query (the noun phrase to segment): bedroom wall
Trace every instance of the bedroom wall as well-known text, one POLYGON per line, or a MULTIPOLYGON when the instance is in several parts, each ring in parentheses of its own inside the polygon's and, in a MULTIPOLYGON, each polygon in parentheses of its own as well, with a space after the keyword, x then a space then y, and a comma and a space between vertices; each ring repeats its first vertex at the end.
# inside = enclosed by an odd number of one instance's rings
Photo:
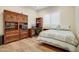
POLYGON ((17 7, 13 6, 3 6, 5 7, 1 6, 0 7, 0 35, 3 35, 3 11, 4 9, 16 12, 21 13, 28 15, 28 28, 32 27, 31 26, 31 25, 35 25, 35 19, 37 14, 36 11, 27 7, 22 7, 18 6, 20 7, 16 6, 17 7))
POLYGON ((79 41, 79 7, 76 7, 75 10, 75 15, 76 19, 75 17, 76 25, 76 33, 79 41))
POLYGON ((60 7, 51 7, 53 6, 46 8, 38 11, 39 17, 41 16, 42 17, 47 14, 49 13, 58 12, 60 13, 60 19, 61 25, 67 25, 71 26, 70 30, 71 28, 71 31, 75 32, 75 22, 74 24, 75 20, 73 19, 75 19, 74 15, 75 17, 75 7, 62 6, 60 7))

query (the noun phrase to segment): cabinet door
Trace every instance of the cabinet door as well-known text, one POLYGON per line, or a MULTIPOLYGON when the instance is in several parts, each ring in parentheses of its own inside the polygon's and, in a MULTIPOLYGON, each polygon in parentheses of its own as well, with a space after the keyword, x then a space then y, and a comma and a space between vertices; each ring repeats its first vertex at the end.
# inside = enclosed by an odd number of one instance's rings
POLYGON ((17 34, 12 36, 8 36, 6 37, 5 35, 4 39, 4 43, 8 43, 14 41, 19 40, 19 35, 17 34))
POLYGON ((6 21, 13 22, 17 22, 18 20, 16 18, 16 14, 12 12, 7 12, 9 11, 5 12, 4 16, 5 20, 6 21))
POLYGON ((23 18, 22 18, 24 22, 28 22, 28 17, 25 15, 23 15, 23 18))
POLYGON ((28 30, 20 30, 20 37, 21 39, 29 37, 28 36, 28 30))
POLYGON ((19 40, 19 31, 17 30, 13 30, 15 31, 9 31, 5 32, 4 41, 4 43, 8 43, 14 41, 19 40))
POLYGON ((27 22, 27 16, 19 14, 17 17, 19 23, 20 22, 27 22))
POLYGON ((22 15, 18 14, 17 16, 18 22, 22 22, 23 20, 22 19, 22 15))

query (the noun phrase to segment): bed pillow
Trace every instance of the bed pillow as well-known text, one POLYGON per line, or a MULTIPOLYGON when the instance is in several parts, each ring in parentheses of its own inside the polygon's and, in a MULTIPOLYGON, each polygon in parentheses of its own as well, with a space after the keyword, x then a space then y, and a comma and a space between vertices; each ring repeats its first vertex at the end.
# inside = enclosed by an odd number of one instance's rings
POLYGON ((70 30, 70 26, 66 25, 52 25, 50 28, 50 29, 55 30, 62 30, 69 31, 70 30))
POLYGON ((70 26, 66 25, 60 25, 59 28, 59 30, 64 30, 69 31, 70 30, 70 26))
POLYGON ((50 29, 57 30, 59 29, 59 25, 54 25, 50 26, 50 29))

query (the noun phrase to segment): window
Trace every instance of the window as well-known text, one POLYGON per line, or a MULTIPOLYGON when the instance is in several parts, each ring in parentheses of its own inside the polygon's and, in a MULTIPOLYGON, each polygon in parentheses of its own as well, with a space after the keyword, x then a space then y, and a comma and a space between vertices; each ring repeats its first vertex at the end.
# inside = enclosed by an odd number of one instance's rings
POLYGON ((53 13, 49 16, 51 16, 50 23, 51 21, 51 25, 59 25, 60 23, 60 13, 53 13))
POLYGON ((48 14, 43 17, 43 28, 49 28, 51 26, 55 25, 59 25, 60 23, 60 13, 56 12, 54 13, 48 14))
POLYGON ((49 28, 50 24, 50 14, 48 14, 44 16, 43 19, 43 28, 49 28))

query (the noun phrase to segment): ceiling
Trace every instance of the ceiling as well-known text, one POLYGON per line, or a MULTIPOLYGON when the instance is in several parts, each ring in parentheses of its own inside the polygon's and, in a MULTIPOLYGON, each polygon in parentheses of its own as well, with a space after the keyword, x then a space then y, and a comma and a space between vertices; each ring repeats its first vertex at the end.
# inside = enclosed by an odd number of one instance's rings
POLYGON ((38 10, 43 9, 49 6, 32 6, 33 9, 38 10))
POLYGON ((39 10, 49 7, 47 6, 26 6, 35 10, 39 10))

